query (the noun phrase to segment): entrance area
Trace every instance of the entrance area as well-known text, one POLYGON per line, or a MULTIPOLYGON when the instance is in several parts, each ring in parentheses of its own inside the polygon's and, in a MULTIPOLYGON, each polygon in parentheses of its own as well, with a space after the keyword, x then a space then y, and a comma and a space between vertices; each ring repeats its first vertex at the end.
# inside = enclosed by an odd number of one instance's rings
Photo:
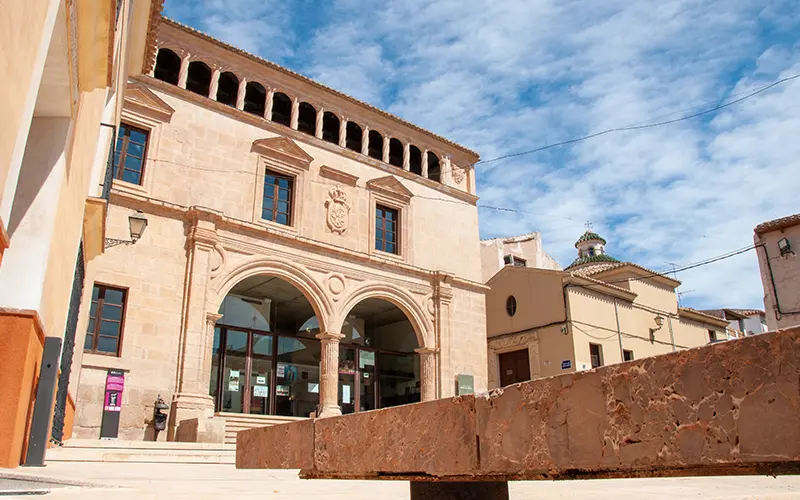
POLYGON ((530 365, 528 348, 525 349, 499 354, 499 359, 500 381, 502 387, 530 380, 530 365))
MULTIPOLYGON (((253 276, 238 283, 225 298, 218 312, 223 315, 215 327, 209 392, 215 400, 216 411, 223 412, 305 417, 316 411, 319 403, 321 343, 315 336, 319 331, 319 323, 311 303, 297 288, 282 279, 268 276, 253 276)), ((420 401, 420 372, 418 355, 413 351, 418 347, 413 327, 403 312, 391 303, 381 299, 366 299, 353 308, 344 324, 340 345, 338 391, 342 413, 352 413, 420 401)))

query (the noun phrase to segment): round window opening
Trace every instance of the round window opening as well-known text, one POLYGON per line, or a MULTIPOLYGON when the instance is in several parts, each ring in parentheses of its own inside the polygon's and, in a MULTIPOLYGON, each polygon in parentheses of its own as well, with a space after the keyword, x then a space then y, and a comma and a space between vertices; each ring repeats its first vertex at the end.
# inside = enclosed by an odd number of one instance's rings
POLYGON ((517 304, 516 300, 514 296, 509 296, 507 300, 506 306, 508 315, 513 317, 515 315, 517 308, 517 304))

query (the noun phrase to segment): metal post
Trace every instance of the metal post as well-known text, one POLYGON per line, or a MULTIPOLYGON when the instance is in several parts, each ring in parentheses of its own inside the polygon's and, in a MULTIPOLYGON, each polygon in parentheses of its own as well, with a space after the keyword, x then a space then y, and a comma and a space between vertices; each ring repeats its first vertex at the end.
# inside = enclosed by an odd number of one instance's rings
POLYGON ((624 353, 621 332, 619 316, 618 311, 618 307, 617 300, 615 297, 614 301, 614 305, 616 321, 618 337, 619 345, 620 350, 621 362, 625 362, 624 353))

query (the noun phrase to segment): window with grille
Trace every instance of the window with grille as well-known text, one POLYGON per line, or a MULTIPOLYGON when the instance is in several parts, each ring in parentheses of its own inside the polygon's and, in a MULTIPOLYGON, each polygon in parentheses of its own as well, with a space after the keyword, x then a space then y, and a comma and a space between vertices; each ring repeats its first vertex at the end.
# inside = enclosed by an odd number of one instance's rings
POLYGON ((512 265, 516 267, 526 267, 526 260, 515 256, 510 255, 506 255, 504 258, 504 265, 512 265))
POLYGON ((595 344, 589 344, 591 361, 592 368, 596 368, 603 365, 602 352, 602 346, 595 344))
POLYGON ((376 212, 375 249, 390 253, 399 254, 397 234, 398 235, 399 214, 397 210, 378 205, 376 205, 376 212))
POLYGON ((93 353, 118 356, 123 332, 127 293, 125 289, 116 288, 104 285, 95 284, 93 290, 89 321, 84 346, 84 351, 93 353))
POLYGON ((148 136, 148 132, 144 130, 122 123, 119 128, 114 158, 114 178, 135 184, 141 185, 143 180, 144 166, 148 136))
POLYGON ((274 222, 285 225, 291 225, 291 217, 293 186, 294 179, 292 177, 283 175, 266 169, 264 181, 264 189, 262 209, 262 218, 274 222))

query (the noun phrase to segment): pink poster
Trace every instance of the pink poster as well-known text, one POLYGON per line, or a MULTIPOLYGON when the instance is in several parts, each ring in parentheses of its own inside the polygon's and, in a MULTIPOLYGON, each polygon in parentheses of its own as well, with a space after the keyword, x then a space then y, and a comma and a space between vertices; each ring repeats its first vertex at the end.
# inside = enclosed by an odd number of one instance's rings
POLYGON ((107 375, 105 396, 104 407, 105 411, 117 412, 121 411, 122 394, 124 389, 124 372, 109 371, 107 375))

